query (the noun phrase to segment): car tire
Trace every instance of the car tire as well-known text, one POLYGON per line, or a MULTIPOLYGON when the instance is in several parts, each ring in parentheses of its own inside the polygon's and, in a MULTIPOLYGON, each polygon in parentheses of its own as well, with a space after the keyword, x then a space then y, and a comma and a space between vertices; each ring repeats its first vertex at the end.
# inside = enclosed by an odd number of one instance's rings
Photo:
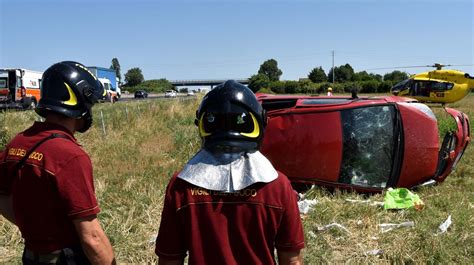
POLYGON ((37 104, 36 99, 32 98, 31 103, 30 101, 29 109, 32 110, 36 108, 37 104))
POLYGON ((36 108, 37 103, 35 98, 31 97, 26 97, 22 99, 22 103, 23 109, 25 109, 32 110, 36 108))

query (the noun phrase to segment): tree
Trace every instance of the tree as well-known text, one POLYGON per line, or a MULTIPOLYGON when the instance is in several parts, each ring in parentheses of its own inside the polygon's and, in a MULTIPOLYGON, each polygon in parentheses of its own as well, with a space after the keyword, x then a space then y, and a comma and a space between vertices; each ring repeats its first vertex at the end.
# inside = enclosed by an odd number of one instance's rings
POLYGON ((121 74, 120 70, 121 70, 120 64, 117 58, 113 58, 112 61, 112 65, 111 63, 110 69, 114 69, 116 73, 116 77, 118 77, 120 83, 122 79, 121 78, 121 74))
POLYGON ((269 79, 271 81, 278 81, 281 75, 282 75, 282 71, 278 68, 278 64, 276 60, 272 59, 268 59, 270 60, 265 61, 260 67, 258 74, 262 74, 266 75, 269 79))
POLYGON ((360 72, 354 73, 352 77, 352 81, 377 81, 381 82, 382 80, 382 76, 378 74, 368 73, 366 71, 362 71, 360 72))
POLYGON ((136 67, 137 68, 133 68, 129 69, 125 75, 125 81, 127 86, 135 86, 143 82, 144 81, 144 77, 140 68, 136 67))
POLYGON ((270 81, 268 76, 264 74, 256 74, 258 75, 254 75, 249 78, 249 83, 248 87, 255 93, 262 88, 268 87, 270 81))
POLYGON ((285 93, 286 83, 287 82, 281 81, 273 81, 275 82, 270 82, 270 84, 268 86, 270 90, 274 93, 281 94, 285 93))
POLYGON ((155 92, 159 93, 160 92, 164 92, 167 90, 177 90, 169 81, 163 78, 161 79, 155 79, 147 80, 139 84, 139 88, 144 90, 148 92, 155 92))
POLYGON ((315 68, 309 73, 308 77, 312 82, 317 83, 324 82, 327 80, 327 76, 322 67, 317 67, 319 68, 315 68))
POLYGON ((344 82, 349 81, 351 80, 354 73, 354 71, 350 64, 345 64, 344 66, 340 66, 339 69, 336 69, 335 74, 336 79, 340 82, 344 82))
POLYGON ((285 93, 289 94, 293 94, 299 92, 300 88, 299 83, 298 81, 286 81, 285 84, 285 93))
POLYGON ((375 74, 371 73, 369 74, 373 79, 374 80, 381 82, 382 82, 383 78, 380 74, 375 74))
POLYGON ((352 81, 368 81, 372 80, 372 76, 370 76, 366 71, 362 71, 360 72, 354 73, 352 77, 352 81))
POLYGON ((390 73, 385 74, 383 78, 384 81, 392 81, 395 83, 397 83, 401 81, 409 78, 409 77, 407 73, 396 70, 390 73))
POLYGON ((332 77, 334 71, 334 78, 336 82, 346 82, 351 80, 354 73, 354 71, 350 64, 346 64, 338 67, 334 67, 334 69, 331 69, 328 75, 328 82, 332 82, 333 78, 332 77))
POLYGON ((333 80, 336 81, 334 77, 333 79, 334 72, 334 68, 331 68, 328 73, 327 77, 327 81, 329 82, 333 82, 333 80))

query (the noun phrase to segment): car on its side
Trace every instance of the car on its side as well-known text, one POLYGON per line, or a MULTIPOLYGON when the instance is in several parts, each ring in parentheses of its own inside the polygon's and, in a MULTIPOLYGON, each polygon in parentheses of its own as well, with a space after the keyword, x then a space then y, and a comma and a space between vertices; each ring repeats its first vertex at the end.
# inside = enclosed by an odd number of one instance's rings
POLYGON ((168 90, 166 91, 165 92, 165 97, 169 98, 173 98, 178 96, 177 95, 176 91, 172 90, 168 90))
POLYGON ((295 186, 313 184, 336 188, 350 189, 362 192, 380 192, 387 187, 413 187, 429 181, 442 182, 454 169, 461 158, 470 140, 469 120, 466 114, 451 108, 445 110, 453 117, 456 125, 454 132, 447 132, 441 145, 439 140, 437 118, 429 107, 413 99, 391 96, 353 98, 349 97, 303 96, 276 96, 257 93, 257 97, 267 112, 268 121, 260 150, 278 170, 286 174, 295 186))
POLYGON ((134 98, 139 99, 137 98, 141 98, 144 99, 148 97, 148 93, 144 90, 137 90, 134 94, 134 98))

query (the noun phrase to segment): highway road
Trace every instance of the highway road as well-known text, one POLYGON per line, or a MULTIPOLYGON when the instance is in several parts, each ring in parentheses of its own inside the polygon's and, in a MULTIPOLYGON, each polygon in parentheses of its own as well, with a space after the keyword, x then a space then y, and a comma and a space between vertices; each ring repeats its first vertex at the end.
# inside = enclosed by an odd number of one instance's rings
POLYGON ((169 98, 165 97, 164 93, 152 93, 148 94, 148 98, 144 99, 141 98, 137 99, 134 98, 134 94, 130 93, 132 94, 122 94, 122 95, 118 102, 122 101, 141 100, 160 99, 172 100, 178 98, 193 98, 197 96, 188 96, 184 94, 178 94, 178 96, 174 98, 169 98))
MULTIPOLYGON (((121 98, 115 103, 125 102, 135 100, 165 100, 184 99, 191 99, 197 97, 195 96, 188 96, 184 94, 178 94, 178 96, 174 98, 169 98, 165 97, 164 93, 152 93, 148 95, 148 98, 144 99, 136 99, 134 98, 134 94, 122 94, 121 98)), ((12 109, 23 110, 21 104, 10 104, 0 103, 0 110, 5 109, 12 109)))

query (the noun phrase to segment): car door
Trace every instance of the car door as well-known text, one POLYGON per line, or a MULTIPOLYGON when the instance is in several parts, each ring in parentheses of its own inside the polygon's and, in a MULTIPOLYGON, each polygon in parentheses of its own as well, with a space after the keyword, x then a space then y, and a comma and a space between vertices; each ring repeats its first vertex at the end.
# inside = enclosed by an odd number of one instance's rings
POLYGON ((469 119, 467 115, 461 112, 451 108, 445 108, 446 112, 452 116, 456 122, 457 126, 457 130, 453 132, 447 132, 445 136, 439 152, 438 160, 438 164, 436 174, 434 179, 438 182, 444 181, 447 176, 456 168, 456 166, 462 157, 470 141, 470 128, 469 119))

